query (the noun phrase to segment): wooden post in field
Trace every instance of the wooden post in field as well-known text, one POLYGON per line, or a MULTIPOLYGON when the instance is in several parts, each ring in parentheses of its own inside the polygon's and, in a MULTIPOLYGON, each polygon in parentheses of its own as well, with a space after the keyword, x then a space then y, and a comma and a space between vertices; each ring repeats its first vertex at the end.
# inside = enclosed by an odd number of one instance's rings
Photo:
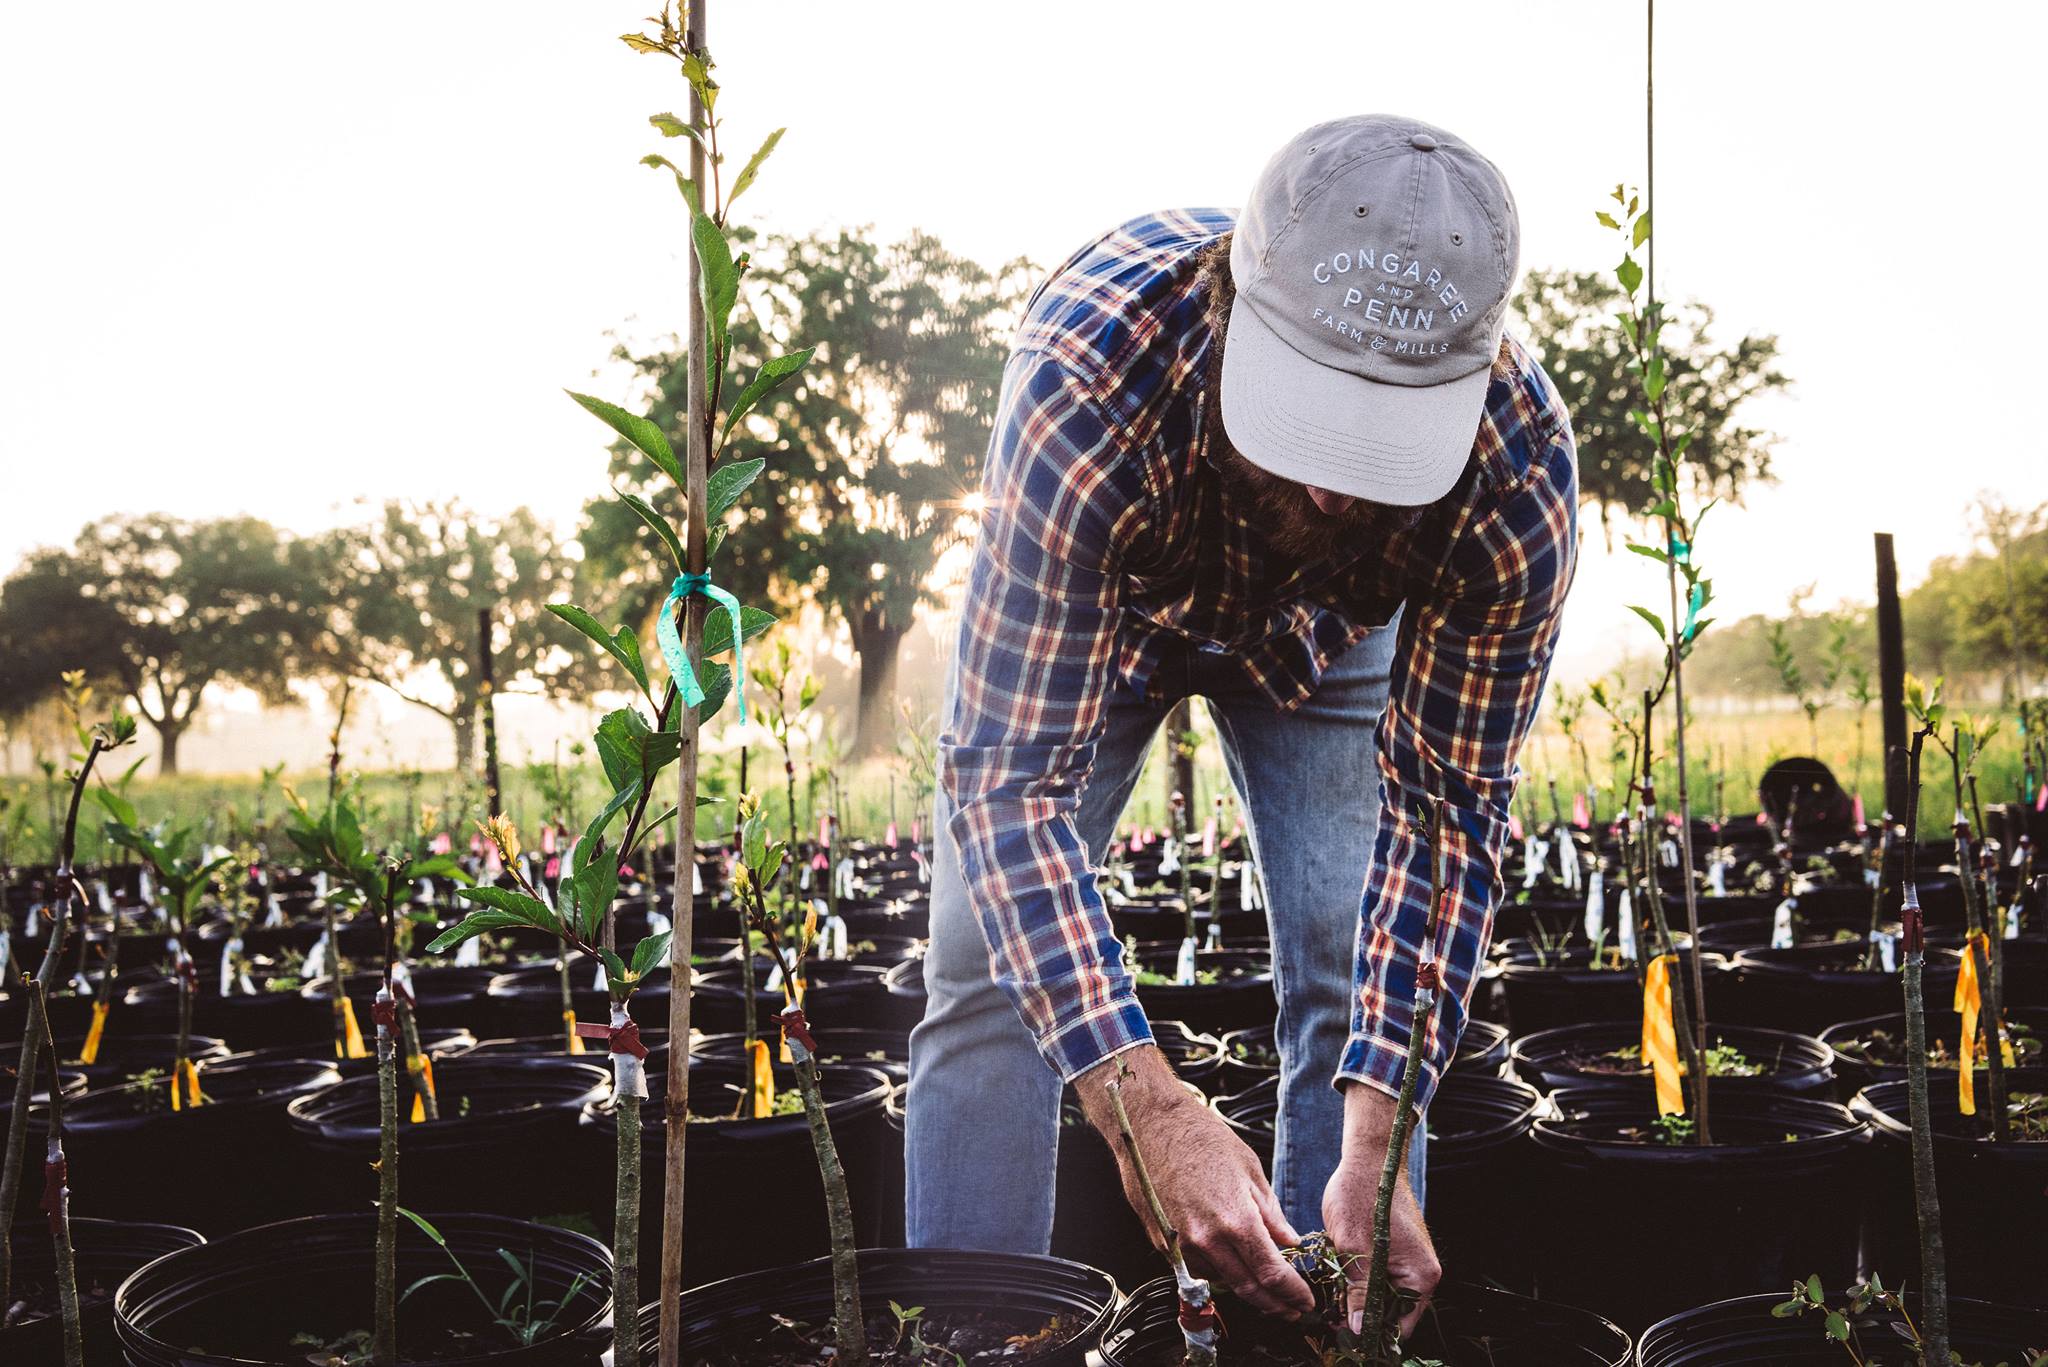
MULTIPOLYGON (((670 1051, 664 1104, 666 1145, 664 1171, 658 1367, 679 1367, 680 1296, 683 1279, 685 1141, 688 1128, 689 1041, 694 899, 692 893, 696 828, 695 803, 699 766, 699 714, 679 700, 681 735, 672 898, 671 983, 669 1038, 686 1044, 670 1051)), ((703 574, 707 563, 706 488, 712 429, 705 348, 706 321, 699 281, 700 265, 690 233, 685 278, 688 300, 685 484, 687 515, 685 558, 689 573, 703 574)), ((692 669, 702 673, 701 648, 706 599, 698 593, 682 598, 684 644, 692 669)), ((686 8, 686 42, 692 52, 704 49, 706 0, 693 0, 686 8)), ((702 142, 692 138, 690 156, 691 178, 703 194, 706 167, 702 142)), ((701 125, 705 112, 693 86, 691 100, 691 126, 701 125)), ((745 683, 736 670, 732 688, 737 692, 745 683)), ((627 1332, 638 1332, 629 1310, 627 1332)))
MULTIPOLYGON (((1875 533, 1880 700, 1884 749, 1887 756, 1904 752, 1908 744, 1907 720, 1904 703, 1905 653, 1897 573, 1892 533, 1875 533)), ((1906 780, 1902 768, 1888 762, 1886 766, 1885 807, 1896 815, 1907 811, 1906 780)))
POLYGON ((480 719, 484 752, 488 812, 491 817, 499 816, 501 809, 501 793, 498 746, 495 722, 493 638, 491 609, 481 608, 477 613, 479 638, 478 681, 480 719))

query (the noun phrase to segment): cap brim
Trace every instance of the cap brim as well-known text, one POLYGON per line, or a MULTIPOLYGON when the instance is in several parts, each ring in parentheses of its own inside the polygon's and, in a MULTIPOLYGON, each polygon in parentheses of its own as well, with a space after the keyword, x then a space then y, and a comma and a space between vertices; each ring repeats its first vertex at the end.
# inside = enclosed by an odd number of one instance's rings
POLYGON ((1239 296, 1230 310, 1222 379, 1222 420, 1231 444, 1250 461, 1273 474, 1341 494, 1392 506, 1420 506, 1439 500, 1455 486, 1473 450, 1490 381, 1490 366, 1438 385, 1415 387, 1378 383, 1311 361, 1288 344, 1239 296))

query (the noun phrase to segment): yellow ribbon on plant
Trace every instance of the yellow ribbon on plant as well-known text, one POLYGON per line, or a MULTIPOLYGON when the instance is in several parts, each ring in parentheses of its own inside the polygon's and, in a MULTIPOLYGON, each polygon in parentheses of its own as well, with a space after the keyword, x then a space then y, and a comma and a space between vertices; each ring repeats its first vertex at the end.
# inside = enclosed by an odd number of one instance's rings
POLYGON ((198 1072, 195 1061, 188 1059, 182 1063, 182 1068, 173 1070, 171 1078, 170 1099, 173 1112, 181 1110, 181 1083, 186 1096, 186 1103, 195 1108, 202 1104, 204 1099, 200 1090, 198 1072))
POLYGON ((359 1060, 368 1058, 369 1054, 353 1008, 353 1000, 344 994, 339 998, 343 1037, 339 1044, 339 1056, 346 1059, 359 1060))
POLYGON ((563 1021, 568 1030, 568 1053, 572 1055, 582 1055, 586 1052, 582 1037, 575 1031, 575 1019, 573 1010, 565 1010, 562 1014, 563 1021))
POLYGON ((408 1058, 407 1066, 414 1079, 414 1094, 409 1123, 422 1123, 426 1120, 425 1099, 435 1091, 430 1057, 424 1051, 408 1058))
POLYGON ((1646 967, 1641 1048, 1642 1057, 1652 1068, 1659 1115, 1683 1115, 1685 1109, 1673 1014, 1671 972, 1676 962, 1676 955, 1667 954, 1654 957, 1646 967))
POLYGON ((95 1064, 102 1041, 111 1003, 104 1001, 96 1001, 93 1006, 91 1023, 80 1054, 80 1062, 87 1065, 95 1064))
MULTIPOLYGON (((1976 1115, 1974 1076, 1978 1054, 1978 1042, 1982 1004, 1982 986, 1976 967, 1977 954, 1982 951, 1988 964, 1991 947, 1988 934, 1980 930, 1969 935, 1964 946, 1953 1006, 1963 1019, 1958 1051, 1958 1096, 1960 1112, 1965 1115, 1976 1115)), ((1992 1026, 1999 1039, 2003 1066, 2015 1067, 2014 1053, 2000 1023, 1993 1021, 1992 1026)))
POLYGON ((772 1114, 774 1103, 774 1083, 767 1042, 757 1038, 749 1045, 749 1093, 751 1097, 751 1113, 754 1118, 766 1118, 772 1114))

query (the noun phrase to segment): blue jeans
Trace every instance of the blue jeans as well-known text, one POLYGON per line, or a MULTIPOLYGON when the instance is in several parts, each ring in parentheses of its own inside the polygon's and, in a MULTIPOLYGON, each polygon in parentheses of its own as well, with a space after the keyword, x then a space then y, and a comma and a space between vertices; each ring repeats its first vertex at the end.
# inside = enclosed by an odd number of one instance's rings
MULTIPOLYGON (((1288 1220, 1303 1234, 1323 1227, 1322 1192, 1341 1155, 1343 1103, 1332 1079, 1348 1034, 1364 872, 1374 846, 1380 809, 1375 730, 1386 703, 1397 623, 1389 623, 1331 663, 1315 695, 1292 713, 1278 713, 1229 657, 1194 649, 1159 666, 1162 691, 1207 699, 1246 821, 1266 895, 1278 1009, 1275 1034, 1281 1060, 1273 1185, 1288 1220)), ((1043 1254, 1051 1242, 1061 1083, 1040 1057, 1030 1032, 992 979, 990 954, 946 829, 951 810, 942 793, 938 801, 924 1020, 912 1033, 906 1137, 906 1228, 910 1245, 1043 1254)), ((1106 725, 1076 818, 1079 835, 1099 867, 1165 716, 1165 708, 1115 686, 1106 707, 1106 725)), ((1408 1166, 1417 1201, 1423 1196, 1423 1127, 1417 1126, 1408 1166)))

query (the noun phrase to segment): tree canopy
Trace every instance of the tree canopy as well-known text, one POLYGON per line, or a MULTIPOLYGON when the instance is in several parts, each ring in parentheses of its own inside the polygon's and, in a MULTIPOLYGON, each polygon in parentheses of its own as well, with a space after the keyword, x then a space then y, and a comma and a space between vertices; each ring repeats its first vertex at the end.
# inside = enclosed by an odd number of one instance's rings
MULTIPOLYGON (((1626 338, 1612 323, 1624 297, 1610 274, 1530 270, 1515 301, 1527 341, 1536 350, 1570 414, 1577 443, 1581 501, 1597 510, 1603 532, 1611 532, 1615 517, 1630 521, 1655 502, 1650 481, 1655 450, 1627 415, 1641 403, 1639 382, 1630 372, 1626 338)), ((1683 463, 1699 485, 1689 493, 1739 502, 1751 486, 1771 480, 1772 435, 1746 421, 1745 405, 1756 396, 1785 389, 1790 381, 1778 367, 1778 339, 1773 335, 1749 335, 1726 347, 1712 340, 1713 314, 1704 304, 1692 303, 1667 307, 1662 343, 1672 393, 1684 396, 1684 430, 1696 434, 1683 463)))
MULTIPOLYGON (((991 428, 1010 331, 1028 284, 1029 266, 1019 261, 993 271, 952 253, 927 233, 882 246, 860 231, 766 239, 752 256, 743 282, 756 301, 732 335, 743 369, 779 353, 778 339, 800 337, 817 352, 773 410, 744 419, 729 448, 734 459, 765 457, 759 496, 733 517, 745 525, 721 554, 721 582, 744 598, 773 603, 786 615, 810 601, 847 627, 862 667, 856 749, 884 748, 894 732, 894 660, 918 605, 931 599, 933 564, 972 524, 967 511, 991 428)), ((658 605, 667 586, 641 523, 609 499, 587 504, 582 537, 587 571, 612 590, 614 613, 640 621, 658 605)), ((648 416, 666 431, 679 434, 687 355, 678 344, 639 353, 619 351, 648 381, 654 393, 648 416)), ((681 501, 640 453, 621 441, 613 447, 612 479, 677 517, 681 501)))

